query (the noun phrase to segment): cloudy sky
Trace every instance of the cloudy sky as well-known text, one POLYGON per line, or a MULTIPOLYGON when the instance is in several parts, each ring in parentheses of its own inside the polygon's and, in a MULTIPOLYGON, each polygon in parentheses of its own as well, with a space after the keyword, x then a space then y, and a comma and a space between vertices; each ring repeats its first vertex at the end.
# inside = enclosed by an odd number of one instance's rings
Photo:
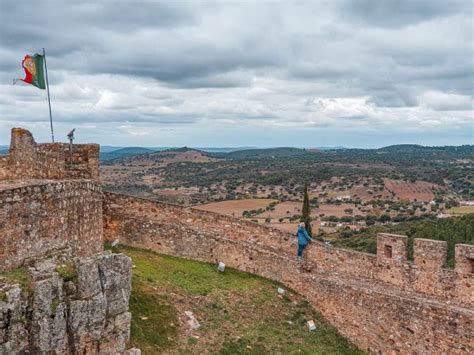
POLYGON ((45 91, 23 84, 12 85, 12 79, 23 77, 20 61, 26 53, 34 53, 46 47, 56 136, 61 140, 75 126, 78 142, 97 142, 111 145, 227 147, 232 146, 324 146, 377 147, 400 143, 416 143, 428 145, 474 144, 474 121, 473 106, 474 78, 473 1, 417 0, 376 0, 280 1, 161 2, 155 1, 42 1, 0 0, 0 144, 9 144, 9 128, 19 126, 31 129, 38 141, 49 141, 49 119, 45 91))

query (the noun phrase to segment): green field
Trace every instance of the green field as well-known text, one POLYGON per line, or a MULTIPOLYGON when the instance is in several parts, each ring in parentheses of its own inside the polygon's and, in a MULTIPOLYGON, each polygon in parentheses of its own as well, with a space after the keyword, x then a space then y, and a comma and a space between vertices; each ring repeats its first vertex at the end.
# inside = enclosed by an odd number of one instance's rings
POLYGON ((216 265, 161 255, 148 251, 123 246, 112 250, 129 255, 133 261, 133 289, 130 301, 130 309, 132 313, 131 345, 141 348, 144 354, 172 353, 185 354, 297 354, 356 354, 361 353, 324 320, 322 316, 299 295, 288 288, 283 296, 278 295, 277 288, 283 286, 267 279, 227 268, 224 273, 217 272, 216 265), (191 311, 202 326, 198 329, 192 330, 187 322, 185 311, 191 311), (310 332, 306 325, 306 321, 311 319, 315 321, 318 330, 310 332))
POLYGON ((448 210, 447 212, 451 214, 457 214, 461 215, 470 214, 474 213, 474 206, 462 206, 458 207, 454 207, 448 210))

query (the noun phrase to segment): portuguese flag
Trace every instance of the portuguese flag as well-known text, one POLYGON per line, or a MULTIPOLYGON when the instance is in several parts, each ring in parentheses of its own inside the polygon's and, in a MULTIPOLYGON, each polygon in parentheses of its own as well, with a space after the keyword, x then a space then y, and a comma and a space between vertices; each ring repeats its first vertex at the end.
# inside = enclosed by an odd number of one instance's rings
POLYGON ((26 54, 22 62, 22 66, 25 72, 25 78, 20 80, 24 82, 35 86, 41 89, 46 89, 45 81, 44 64, 44 55, 36 54, 32 56, 26 54))

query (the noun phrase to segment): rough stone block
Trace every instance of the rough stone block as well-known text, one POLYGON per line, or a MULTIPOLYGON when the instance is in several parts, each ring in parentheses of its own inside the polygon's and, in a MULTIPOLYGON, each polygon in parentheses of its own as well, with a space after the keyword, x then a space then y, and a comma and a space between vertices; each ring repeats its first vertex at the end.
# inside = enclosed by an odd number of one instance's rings
POLYGON ((444 241, 417 238, 414 241, 414 248, 413 252, 415 265, 422 269, 426 269, 435 270, 440 269, 444 266, 446 262, 447 252, 447 243, 444 241))
POLYGON ((92 341, 98 342, 101 336, 103 328, 106 322, 106 300, 104 294, 100 294, 88 300, 74 300, 69 302, 69 331, 72 335, 74 339, 74 348, 78 351, 86 348, 88 343, 92 341))
POLYGON ((100 280, 98 263, 97 259, 93 258, 87 258, 83 259, 77 258, 75 261, 75 267, 77 275, 77 283, 76 288, 78 297, 82 299, 89 298, 93 297, 101 292, 101 284, 100 280))
POLYGON ((99 268, 101 283, 107 302, 107 315, 114 316, 128 311, 128 304, 131 291, 131 259, 123 254, 116 254, 104 253, 99 258, 99 268))
MULTIPOLYGON (((76 260, 78 275, 73 280, 65 282, 55 269, 64 263, 72 263, 72 260, 66 260, 61 256, 36 263, 27 269, 31 278, 30 296, 17 285, 11 285, 4 278, 0 280, 0 354, 32 353, 37 354, 122 354, 125 350, 130 334, 131 315, 127 310, 112 317, 107 313, 108 303, 106 296, 106 288, 102 289, 100 276, 107 274, 105 282, 110 293, 109 297, 113 300, 115 293, 120 294, 120 287, 124 287, 124 294, 130 294, 130 275, 131 263, 128 257, 106 253, 105 260, 101 266, 103 273, 85 275, 90 268, 98 270, 100 255, 76 260), (103 346, 108 352, 98 352, 103 346), (113 268, 110 273, 106 270, 109 266, 113 268)), ((113 311, 129 308, 115 302, 111 302, 113 311)))
POLYGON ((32 317, 31 321, 33 325, 31 329, 31 339, 34 347, 40 351, 45 352, 56 350, 61 351, 65 351, 67 347, 66 316, 66 307, 63 303, 62 291, 63 281, 56 272, 52 271, 54 267, 50 261, 39 263, 39 264, 29 270, 33 273, 36 272, 35 277, 47 277, 33 282, 33 298, 31 307, 32 311, 32 317))
POLYGON ((458 274, 465 275, 469 275, 474 277, 474 245, 463 244, 459 244, 455 246, 455 270, 458 274))
POLYGON ((405 261, 407 257, 406 252, 407 241, 407 237, 399 235, 383 233, 379 233, 377 236, 377 260, 385 262, 388 261, 396 261, 400 262, 405 261))
POLYGON ((118 315, 114 318, 109 318, 109 319, 104 331, 105 336, 108 340, 108 343, 102 344, 100 348, 100 354, 115 354, 117 351, 121 353, 125 351, 130 336, 131 312, 125 312, 118 315))

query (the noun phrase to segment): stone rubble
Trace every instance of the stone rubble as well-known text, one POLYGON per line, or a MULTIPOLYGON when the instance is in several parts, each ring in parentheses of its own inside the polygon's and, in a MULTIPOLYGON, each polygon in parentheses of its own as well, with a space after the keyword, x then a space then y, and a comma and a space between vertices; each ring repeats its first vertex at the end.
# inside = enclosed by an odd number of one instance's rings
POLYGON ((200 328, 200 324, 191 311, 186 311, 184 312, 188 319, 187 321, 191 329, 195 330, 200 328))

